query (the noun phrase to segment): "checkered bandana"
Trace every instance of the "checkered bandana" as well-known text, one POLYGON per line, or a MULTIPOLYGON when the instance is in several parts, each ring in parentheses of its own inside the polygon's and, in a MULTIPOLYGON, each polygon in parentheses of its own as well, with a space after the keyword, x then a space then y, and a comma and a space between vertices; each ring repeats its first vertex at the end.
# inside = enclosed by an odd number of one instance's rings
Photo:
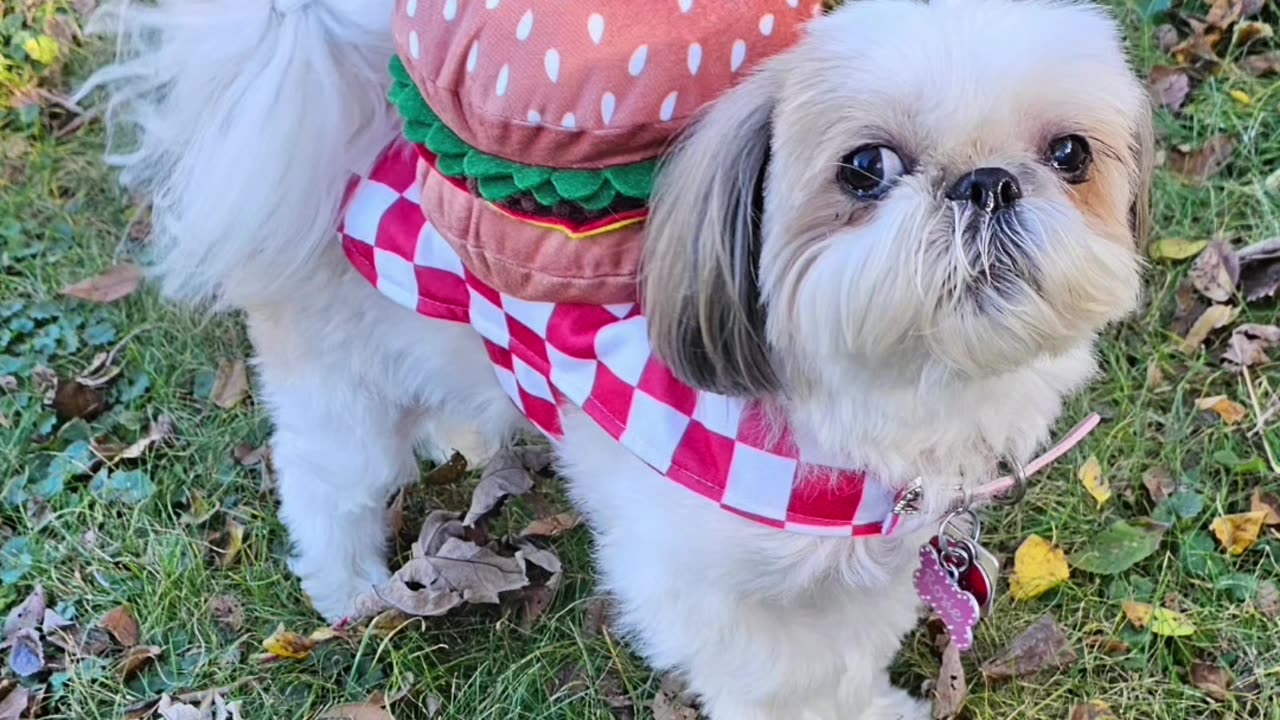
POLYGON ((579 407, 625 448, 666 477, 731 512, 773 528, 811 535, 868 536, 889 534, 896 528, 893 490, 859 472, 809 464, 789 431, 770 421, 759 404, 696 390, 680 382, 651 352, 645 319, 636 305, 601 306, 528 302, 496 291, 473 276, 421 211, 420 159, 410 146, 398 143, 387 150, 367 176, 353 179, 339 228, 346 255, 361 274, 392 300, 425 316, 471 325, 484 339, 495 372, 504 390, 535 426, 555 441, 563 437, 562 407, 579 407))

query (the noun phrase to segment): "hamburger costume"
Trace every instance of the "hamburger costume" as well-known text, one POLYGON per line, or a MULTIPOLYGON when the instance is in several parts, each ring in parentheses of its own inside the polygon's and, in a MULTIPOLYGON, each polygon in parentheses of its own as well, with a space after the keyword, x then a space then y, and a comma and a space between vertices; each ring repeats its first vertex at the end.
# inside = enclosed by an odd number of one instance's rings
POLYGON ((404 137, 386 150, 369 173, 354 179, 340 222, 340 239, 353 266, 391 300, 428 317, 469 324, 483 337, 495 372, 511 400, 553 441, 563 435, 562 412, 577 407, 656 472, 732 512, 767 526, 806 534, 868 536, 889 534, 898 526, 893 490, 858 470, 829 467, 809 455, 803 441, 768 421, 762 404, 694 389, 679 381, 652 352, 637 293, 646 207, 661 154, 703 107, 731 88, 759 63, 793 45, 822 5, 814 0, 582 0, 401 0, 396 7, 392 101, 405 121, 404 137))

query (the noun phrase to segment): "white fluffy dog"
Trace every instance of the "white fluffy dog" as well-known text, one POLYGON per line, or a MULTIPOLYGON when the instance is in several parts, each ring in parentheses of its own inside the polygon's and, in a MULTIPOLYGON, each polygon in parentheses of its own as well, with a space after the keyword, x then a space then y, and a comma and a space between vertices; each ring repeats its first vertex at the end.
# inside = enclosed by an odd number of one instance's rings
MULTIPOLYGON (((926 706, 890 686, 886 667, 918 615, 911 579, 918 553, 957 489, 991 480, 1000 460, 1025 461, 1047 437, 1066 397, 1094 373, 1093 344, 1099 331, 1137 304, 1149 174, 1148 99, 1129 67, 1114 20, 1093 4, 1055 0, 864 0, 815 21, 805 39, 716 103, 670 156, 661 174, 649 226, 645 309, 657 352, 693 386, 774 402, 791 428, 834 464, 863 468, 897 487, 924 478, 924 521, 890 538, 817 537, 779 532, 723 511, 655 473, 582 413, 568 412, 558 465, 595 531, 602 583, 620 599, 625 627, 649 662, 684 672, 714 720, 926 718, 926 706)), ((138 128, 131 151, 115 155, 127 185, 152 197, 159 276, 168 295, 243 310, 249 321, 264 399, 274 420, 281 512, 297 550, 292 565, 320 613, 343 618, 357 596, 388 577, 384 544, 388 494, 419 477, 414 448, 456 449, 481 462, 528 427, 491 372, 480 338, 469 327, 425 319, 383 297, 352 269, 335 239, 334 218, 350 175, 365 170, 400 129, 386 102, 392 0, 161 0, 157 6, 116 5, 97 24, 121 37, 123 56, 90 83, 110 89, 113 126, 138 128)))

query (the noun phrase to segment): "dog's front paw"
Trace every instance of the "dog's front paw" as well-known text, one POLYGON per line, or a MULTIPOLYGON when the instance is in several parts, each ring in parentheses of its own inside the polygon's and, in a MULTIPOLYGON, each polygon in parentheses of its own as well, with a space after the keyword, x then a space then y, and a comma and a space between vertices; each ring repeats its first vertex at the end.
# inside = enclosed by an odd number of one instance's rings
POLYGON ((336 623, 354 616, 359 609, 361 598, 367 598, 375 588, 385 583, 390 577, 390 573, 384 567, 378 572, 359 574, 350 574, 344 577, 334 574, 325 573, 302 577, 302 588, 310 600, 313 607, 330 623, 336 623))
POLYGON ((917 720, 931 720, 932 716, 930 703, 913 698, 904 691, 895 689, 889 693, 879 697, 862 713, 852 716, 849 720, 917 720))

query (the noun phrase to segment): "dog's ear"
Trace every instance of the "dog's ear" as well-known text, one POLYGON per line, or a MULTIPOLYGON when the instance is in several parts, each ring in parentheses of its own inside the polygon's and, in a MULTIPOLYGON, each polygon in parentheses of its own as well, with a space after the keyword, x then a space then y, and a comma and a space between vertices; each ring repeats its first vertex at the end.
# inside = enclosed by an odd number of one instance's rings
POLYGON ((1130 211, 1130 223, 1135 245, 1138 249, 1144 251, 1149 243, 1152 230, 1152 206, 1153 180, 1155 160, 1155 135, 1153 121, 1152 105, 1148 101, 1139 119, 1134 135, 1132 152, 1134 160, 1132 183, 1134 195, 1130 211))
POLYGON ((765 315, 758 281, 764 186, 768 162, 772 112, 776 94, 770 76, 761 73, 721 98, 688 132, 660 167, 647 229, 643 297, 654 349, 678 377, 695 387, 733 396, 757 397, 777 390, 778 383, 764 336, 765 315))

